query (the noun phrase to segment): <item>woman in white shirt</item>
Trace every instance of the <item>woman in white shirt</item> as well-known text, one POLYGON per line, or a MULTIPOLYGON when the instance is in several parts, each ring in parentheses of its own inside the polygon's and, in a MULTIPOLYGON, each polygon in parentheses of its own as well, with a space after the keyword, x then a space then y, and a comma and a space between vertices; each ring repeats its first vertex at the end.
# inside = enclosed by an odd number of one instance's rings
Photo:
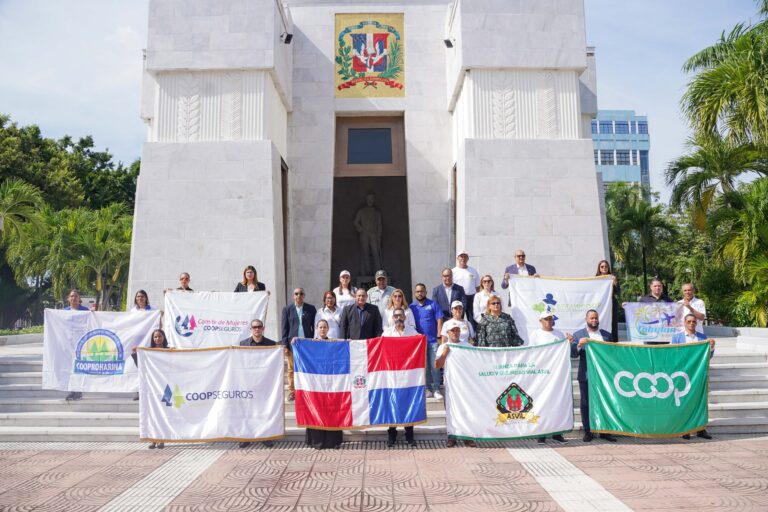
POLYGON ((466 345, 474 345, 475 332, 470 322, 463 319, 464 314, 462 302, 457 300, 452 302, 451 307, 452 318, 453 322, 445 321, 440 334, 443 339, 443 342, 446 342, 448 338, 449 325, 460 325, 460 343, 466 345))
POLYGON ((485 313, 488 301, 491 296, 500 296, 494 289, 494 282, 491 275, 483 275, 480 282, 481 286, 481 290, 475 294, 473 305, 474 319, 478 324, 481 320, 484 313, 485 313))
POLYGON ((401 289, 395 289, 389 297, 385 313, 382 317, 382 329, 386 330, 389 326, 393 325, 393 313, 395 309, 402 308, 405 312, 405 325, 410 326, 415 330, 416 328, 413 314, 410 308, 406 303, 404 293, 401 289))
POLYGON ((331 291, 325 291, 323 297, 323 307, 317 311, 314 321, 315 325, 321 320, 325 320, 328 324, 328 328, 327 337, 333 339, 337 339, 341 336, 340 329, 340 324, 342 312, 342 308, 337 306, 335 293, 331 291))
POLYGON ((356 288, 350 284, 351 282, 351 275, 349 271, 343 270, 339 276, 339 286, 338 286, 332 290, 336 298, 336 302, 339 309, 343 310, 346 306, 354 304, 356 288))

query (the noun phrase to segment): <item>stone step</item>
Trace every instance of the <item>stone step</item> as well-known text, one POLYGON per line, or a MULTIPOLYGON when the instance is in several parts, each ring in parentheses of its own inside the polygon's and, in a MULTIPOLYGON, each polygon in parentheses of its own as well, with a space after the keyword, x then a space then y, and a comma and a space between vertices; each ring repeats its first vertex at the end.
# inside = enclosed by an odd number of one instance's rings
POLYGON ((40 385, 42 380, 42 372, 31 371, 29 372, 8 372, 0 373, 0 385, 13 384, 35 384, 40 385))
POLYGON ((2 358, 0 361, 0 374, 6 373, 29 372, 42 372, 42 359, 30 359, 32 360, 9 358, 2 358))
POLYGON ((750 375, 746 376, 732 375, 711 375, 709 381, 710 391, 715 390, 737 390, 754 388, 757 389, 764 389, 768 388, 768 374, 763 373, 759 375, 750 375))
POLYGON ((733 389, 709 390, 709 404, 713 404, 739 402, 757 402, 768 401, 768 388, 756 389, 733 389))

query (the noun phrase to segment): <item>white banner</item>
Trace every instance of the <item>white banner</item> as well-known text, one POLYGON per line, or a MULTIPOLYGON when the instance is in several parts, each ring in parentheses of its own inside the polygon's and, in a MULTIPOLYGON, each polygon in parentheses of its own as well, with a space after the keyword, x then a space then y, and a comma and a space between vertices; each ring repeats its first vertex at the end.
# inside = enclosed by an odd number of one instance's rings
POLYGON ((484 440, 494 440, 545 436, 570 431, 573 427, 573 403, 570 352, 570 345, 565 339, 549 344, 531 347, 501 348, 483 348, 452 345, 445 364, 445 396, 447 432, 451 437, 484 440))
POLYGON ((138 388, 138 371, 131 357, 132 348, 142 345, 149 345, 151 332, 160 326, 160 311, 114 312, 100 312, 46 309, 44 313, 44 332, 42 388, 73 391, 100 392, 135 392, 138 388))
POLYGON ((187 350, 139 349, 140 384, 140 436, 142 440, 158 441, 212 441, 235 440, 245 441, 274 439, 284 436, 283 357, 283 347, 224 347, 212 349, 187 350))
POLYGON ((242 340, 250 336, 250 322, 257 318, 264 322, 266 317, 268 298, 267 292, 236 293, 232 292, 186 292, 175 290, 165 293, 165 304, 164 327, 170 346, 178 348, 201 348, 236 345, 242 340))
POLYGON ((572 333, 585 327, 585 317, 588 310, 593 309, 598 312, 601 328, 610 332, 612 323, 612 289, 613 283, 612 276, 576 279, 545 277, 537 278, 525 276, 511 275, 509 281, 509 295, 511 306, 510 313, 514 320, 519 334, 527 343, 532 332, 540 328, 539 315, 548 308, 555 316, 555 328, 565 333, 572 333))

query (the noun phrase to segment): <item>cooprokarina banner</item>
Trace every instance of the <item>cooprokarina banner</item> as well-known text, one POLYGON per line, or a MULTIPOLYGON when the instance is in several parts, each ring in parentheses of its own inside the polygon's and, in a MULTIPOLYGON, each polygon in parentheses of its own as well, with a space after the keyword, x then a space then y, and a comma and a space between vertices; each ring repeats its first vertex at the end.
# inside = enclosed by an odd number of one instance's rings
POLYGON ((201 348, 233 345, 250 336, 250 321, 257 318, 265 322, 268 300, 268 293, 264 292, 236 293, 230 292, 187 292, 175 290, 165 293, 165 304, 164 327, 170 346, 180 348, 201 348))
POLYGON ((707 342, 652 346, 607 343, 590 341, 587 346, 590 423, 592 432, 614 433, 639 437, 673 437, 703 429, 708 422, 707 395, 710 346, 707 342))
POLYGON ((46 309, 44 313, 44 333, 42 387, 48 389, 95 392, 135 392, 138 388, 138 370, 131 358, 132 349, 141 345, 149 345, 152 331, 160 326, 160 311, 116 312, 100 312, 46 309))
POLYGON ((492 440, 537 437, 571 431, 573 427, 573 403, 570 356, 570 346, 566 339, 544 345, 510 348, 481 348, 452 345, 445 366, 446 414, 447 432, 449 436, 462 439, 492 440))
POLYGON ((584 327, 586 312, 591 309, 597 310, 601 327, 610 331, 612 318, 612 290, 613 282, 611 276, 576 279, 548 277, 535 278, 527 276, 511 275, 509 281, 510 313, 514 320, 521 337, 527 342, 531 333, 540 327, 539 314, 548 309, 554 313, 556 328, 564 332, 573 332, 584 327))
POLYGON ((328 430, 355 429, 378 425, 414 425, 426 421, 425 381, 426 339, 423 335, 392 338, 383 337, 361 340, 326 341, 306 339, 297 339, 292 342, 295 374, 295 405, 297 425, 328 430))
POLYGON ((284 436, 283 349, 279 347, 227 347, 184 350, 139 349, 140 384, 140 436, 142 440, 158 441, 205 441, 238 440, 243 441, 275 439, 284 436))
POLYGON ((628 337, 632 341, 670 342, 673 335, 683 329, 682 320, 680 313, 681 306, 676 303, 655 302, 657 303, 627 303, 624 307, 628 337))

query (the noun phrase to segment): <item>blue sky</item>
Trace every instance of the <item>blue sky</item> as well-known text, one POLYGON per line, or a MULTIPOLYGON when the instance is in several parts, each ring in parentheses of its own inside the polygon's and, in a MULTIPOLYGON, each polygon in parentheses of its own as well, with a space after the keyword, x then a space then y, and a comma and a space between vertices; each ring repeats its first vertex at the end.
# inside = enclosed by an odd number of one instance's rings
MULTIPOLYGON (((93 135, 97 149, 109 149, 117 159, 128 163, 138 157, 146 134, 146 127, 138 117, 141 79, 141 50, 146 44, 147 0, 0 0, 0 62, 2 66, 0 85, 0 112, 9 114, 20 124, 38 123, 45 135, 52 137, 93 135)), ((585 0, 588 45, 596 46, 599 109, 631 109, 648 116, 651 139, 651 178, 653 188, 668 198, 662 175, 666 163, 682 154, 689 129, 679 113, 679 100, 688 78, 680 72, 681 64, 692 54, 715 41, 723 30, 730 30, 736 23, 754 18, 756 9, 753 0, 585 0)))

